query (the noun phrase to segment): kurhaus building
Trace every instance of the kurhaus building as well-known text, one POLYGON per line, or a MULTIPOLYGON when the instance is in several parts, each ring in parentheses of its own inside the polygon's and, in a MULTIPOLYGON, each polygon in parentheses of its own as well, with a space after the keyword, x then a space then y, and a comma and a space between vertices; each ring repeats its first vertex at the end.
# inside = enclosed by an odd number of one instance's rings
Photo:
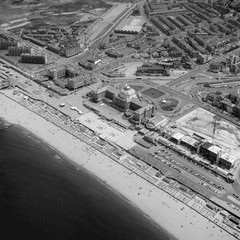
POLYGON ((137 96, 136 91, 128 85, 124 85, 126 86, 120 90, 117 89, 111 86, 107 86, 100 88, 93 92, 92 99, 93 101, 98 102, 102 101, 105 102, 111 106, 116 108, 120 111, 125 112, 125 118, 130 120, 129 121, 136 124, 141 123, 142 119, 146 118, 151 119, 154 114, 155 107, 151 104, 147 104, 147 103, 139 100, 137 96))

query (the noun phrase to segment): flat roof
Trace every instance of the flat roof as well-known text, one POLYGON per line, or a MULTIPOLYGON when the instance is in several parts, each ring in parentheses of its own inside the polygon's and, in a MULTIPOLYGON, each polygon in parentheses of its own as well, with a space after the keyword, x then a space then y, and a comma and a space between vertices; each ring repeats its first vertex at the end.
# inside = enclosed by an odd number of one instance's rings
POLYGON ((213 153, 218 154, 219 151, 220 153, 221 149, 221 148, 215 145, 213 145, 207 149, 209 150, 209 151, 213 153))
POLYGON ((233 156, 225 152, 225 153, 222 154, 220 158, 221 159, 222 159, 232 164, 234 164, 236 161, 237 160, 236 157, 233 156))
POLYGON ((160 114, 157 115, 150 119, 150 122, 156 125, 163 121, 164 120, 166 120, 166 117, 160 114))
POLYGON ((131 102, 141 107, 143 107, 148 103, 139 100, 137 97, 133 97, 131 100, 131 102))
POLYGON ((110 92, 114 94, 118 95, 120 91, 114 87, 110 85, 108 85, 106 89, 107 92, 110 92))
POLYGON ((185 135, 179 132, 175 133, 171 136, 171 137, 177 140, 179 140, 185 136, 185 135))
POLYGON ((202 147, 206 149, 209 149, 212 145, 213 147, 213 144, 209 142, 206 142, 202 144, 202 147))
POLYGON ((140 32, 144 23, 144 20, 140 18, 136 17, 130 17, 122 21, 116 29, 116 30, 121 31, 127 31, 140 32))
POLYGON ((199 142, 197 140, 189 136, 183 136, 185 137, 181 138, 181 142, 182 141, 187 144, 193 146, 194 146, 199 142))
POLYGON ((154 106, 150 104, 148 104, 135 111, 136 113, 140 114, 144 113, 145 110, 148 110, 152 108, 154 106))
POLYGON ((99 94, 108 90, 108 86, 103 86, 105 87, 101 87, 95 90, 95 93, 98 94, 99 94))

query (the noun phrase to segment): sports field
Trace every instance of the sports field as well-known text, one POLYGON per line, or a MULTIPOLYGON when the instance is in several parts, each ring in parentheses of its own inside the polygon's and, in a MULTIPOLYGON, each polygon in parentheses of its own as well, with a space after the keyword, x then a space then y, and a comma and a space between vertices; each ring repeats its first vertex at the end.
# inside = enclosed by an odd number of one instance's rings
POLYGON ((155 99, 160 97, 164 95, 165 93, 157 89, 154 88, 150 88, 142 92, 142 94, 148 96, 148 97, 153 98, 155 99))

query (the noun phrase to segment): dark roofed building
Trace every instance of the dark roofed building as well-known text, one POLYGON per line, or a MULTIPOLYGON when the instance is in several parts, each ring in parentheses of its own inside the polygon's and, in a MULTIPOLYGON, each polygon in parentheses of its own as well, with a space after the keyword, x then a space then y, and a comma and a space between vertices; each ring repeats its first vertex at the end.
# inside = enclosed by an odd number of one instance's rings
POLYGON ((110 50, 109 50, 105 52, 107 56, 108 55, 110 57, 115 58, 119 58, 125 56, 121 53, 116 51, 110 50))
POLYGON ((235 92, 231 92, 228 97, 230 97, 228 98, 232 101, 231 102, 235 104, 235 103, 239 102, 240 98, 239 94, 235 92))
POLYGON ((141 106, 138 110, 134 111, 134 113, 133 120, 141 122, 140 121, 144 118, 151 118, 152 114, 153 116, 154 110, 154 106, 150 104, 146 104, 145 106, 141 106))
POLYGON ((135 110, 139 110, 138 109, 145 106, 146 104, 138 99, 139 98, 133 98, 130 104, 130 108, 135 111, 135 110))
POLYGON ((77 76, 78 77, 71 78, 69 79, 67 84, 66 85, 67 88, 71 90, 74 90, 81 87, 93 84, 94 83, 94 79, 92 78, 84 78, 77 76))
POLYGON ((201 145, 200 146, 200 154, 206 158, 206 159, 210 160, 212 164, 217 162, 219 158, 221 155, 222 149, 216 145, 211 144, 213 143, 206 142, 201 145))
POLYGON ((200 154, 204 155, 208 154, 208 150, 212 145, 213 147, 213 144, 209 142, 206 142, 202 144, 200 148, 200 154))
POLYGON ((221 108, 226 111, 230 113, 232 113, 233 105, 229 99, 223 99, 220 103, 220 108, 221 108))

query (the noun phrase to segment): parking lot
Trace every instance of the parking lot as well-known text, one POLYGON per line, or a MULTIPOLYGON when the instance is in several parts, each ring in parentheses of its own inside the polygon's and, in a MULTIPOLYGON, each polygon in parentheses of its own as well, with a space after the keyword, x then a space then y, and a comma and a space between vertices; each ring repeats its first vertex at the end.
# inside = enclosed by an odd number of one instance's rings
POLYGON ((189 184, 195 189, 207 195, 212 196, 216 196, 225 198, 224 194, 228 191, 231 191, 231 186, 222 179, 212 174, 212 172, 199 166, 188 160, 185 157, 181 156, 172 150, 162 145, 154 146, 147 150, 142 147, 138 145, 132 148, 130 152, 139 158, 156 167, 162 170, 167 175, 189 184))

